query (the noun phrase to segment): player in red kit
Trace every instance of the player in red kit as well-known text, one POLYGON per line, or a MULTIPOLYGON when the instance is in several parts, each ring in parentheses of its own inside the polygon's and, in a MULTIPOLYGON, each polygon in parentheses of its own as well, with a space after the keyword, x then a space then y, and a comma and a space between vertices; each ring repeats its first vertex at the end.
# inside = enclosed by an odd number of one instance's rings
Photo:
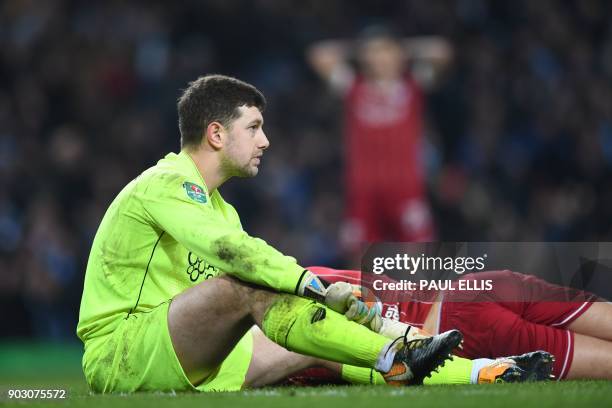
POLYGON ((343 242, 353 249, 361 242, 390 241, 427 241, 433 239, 434 230, 426 195, 423 157, 423 97, 420 84, 406 69, 407 51, 417 57, 440 61, 447 60, 450 53, 444 41, 439 39, 429 39, 405 44, 389 30, 381 27, 370 27, 364 31, 357 43, 357 57, 360 69, 356 74, 347 64, 349 44, 333 41, 322 42, 311 47, 308 54, 309 60, 316 72, 330 84, 332 88, 344 96, 345 109, 344 124, 344 145, 346 196, 346 221, 342 234, 343 242))
MULTIPOLYGON (((545 350, 557 357, 552 372, 559 379, 589 378, 594 379, 612 379, 612 304, 601 300, 588 293, 551 284, 535 277, 505 270, 485 272, 463 276, 467 279, 481 279, 494 278, 497 290, 492 293, 460 292, 428 293, 413 300, 407 297, 397 301, 383 301, 381 314, 384 318, 400 321, 418 329, 432 334, 455 328, 464 334, 464 347, 455 354, 472 359, 481 357, 492 358, 508 355, 516 355, 535 350, 545 350), (520 299, 520 301, 508 301, 508 299, 520 299), (500 296, 499 290, 505 292, 500 296)), ((339 270, 323 267, 309 267, 310 270, 329 282, 344 281, 357 285, 368 286, 367 277, 356 270, 339 270)))

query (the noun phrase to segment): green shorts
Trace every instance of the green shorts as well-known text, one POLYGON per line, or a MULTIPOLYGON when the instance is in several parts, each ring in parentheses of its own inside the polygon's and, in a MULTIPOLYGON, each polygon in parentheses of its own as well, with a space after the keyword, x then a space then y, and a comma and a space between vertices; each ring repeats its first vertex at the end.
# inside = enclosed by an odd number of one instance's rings
POLYGON ((201 384, 195 387, 188 380, 173 349, 168 328, 167 319, 170 300, 149 311, 131 315, 128 319, 123 320, 114 332, 106 336, 88 341, 83 359, 83 370, 91 391, 104 393, 113 392, 157 391, 235 391, 241 389, 250 363, 253 347, 253 340, 250 331, 245 335, 219 367, 201 384))

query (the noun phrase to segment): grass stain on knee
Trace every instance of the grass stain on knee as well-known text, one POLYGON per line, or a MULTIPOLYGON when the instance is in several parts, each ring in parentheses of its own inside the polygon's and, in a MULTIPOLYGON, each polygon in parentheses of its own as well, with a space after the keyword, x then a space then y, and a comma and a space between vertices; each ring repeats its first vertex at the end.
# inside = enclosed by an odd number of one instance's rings
POLYGON ((296 306, 301 302, 301 298, 293 295, 285 294, 279 294, 274 302, 270 308, 276 308, 277 312, 282 314, 287 315, 295 311, 296 306))
POLYGON ((304 299, 288 294, 279 294, 265 313, 263 324, 264 333, 272 340, 278 344, 287 348, 287 338, 302 309, 300 305, 304 299))

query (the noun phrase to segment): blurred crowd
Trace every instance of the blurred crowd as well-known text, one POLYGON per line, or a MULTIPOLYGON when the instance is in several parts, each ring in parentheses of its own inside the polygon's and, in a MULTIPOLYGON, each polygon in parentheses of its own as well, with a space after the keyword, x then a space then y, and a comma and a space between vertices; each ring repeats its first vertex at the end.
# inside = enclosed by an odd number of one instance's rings
POLYGON ((390 23, 404 36, 439 35, 451 42, 454 58, 439 84, 426 95, 425 147, 423 151, 429 199, 439 240, 451 241, 604 241, 612 238, 612 131, 612 5, 604 0, 498 2, 481 0, 434 1, 286 0, 147 2, 110 1, 6 0, 0 3, 0 306, 0 338, 28 336, 56 339, 73 339, 86 261, 93 236, 106 207, 123 186, 166 153, 180 149, 175 102, 185 84, 205 73, 224 73, 256 84, 268 97, 265 128, 271 144, 256 180, 233 180, 221 189, 226 199, 237 207, 247 232, 260 237, 307 265, 345 266, 346 258, 337 238, 343 217, 341 100, 311 71, 304 54, 311 43, 329 38, 353 38, 366 24, 390 23))

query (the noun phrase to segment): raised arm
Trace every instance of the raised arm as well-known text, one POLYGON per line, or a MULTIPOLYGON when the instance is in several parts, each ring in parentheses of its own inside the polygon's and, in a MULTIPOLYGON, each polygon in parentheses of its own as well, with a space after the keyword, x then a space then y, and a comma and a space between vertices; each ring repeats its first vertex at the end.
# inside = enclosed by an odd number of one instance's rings
POLYGON ((326 40, 315 43, 306 50, 306 59, 315 72, 335 91, 339 93, 344 93, 350 86, 355 76, 353 68, 349 65, 348 60, 353 51, 351 41, 335 40, 326 40))
MULTIPOLYGON (((399 39, 399 43, 410 63, 412 75, 425 90, 433 88, 438 82, 444 71, 453 60, 453 50, 449 41, 439 36, 425 36, 399 39)), ((357 41, 337 40, 324 40, 311 45, 306 52, 306 59, 315 72, 334 90, 343 94, 351 85, 355 77, 354 69, 348 62, 350 58, 357 57, 356 53, 358 52, 357 41)))
POLYGON ((439 36, 425 36, 401 39, 401 43, 411 63, 411 71, 413 76, 425 90, 432 89, 437 84, 445 69, 449 66, 453 59, 453 48, 448 40, 439 36))

